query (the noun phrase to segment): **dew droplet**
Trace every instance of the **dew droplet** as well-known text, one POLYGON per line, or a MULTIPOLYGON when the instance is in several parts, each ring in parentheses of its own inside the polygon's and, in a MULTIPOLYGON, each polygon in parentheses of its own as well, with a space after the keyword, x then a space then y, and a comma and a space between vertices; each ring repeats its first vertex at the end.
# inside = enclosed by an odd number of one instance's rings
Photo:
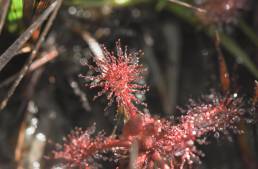
POLYGON ((194 145, 194 141, 192 140, 188 140, 187 143, 187 145, 192 146, 194 145))
POLYGON ((178 157, 183 155, 184 154, 184 150, 178 150, 175 152, 175 156, 178 157))
POLYGON ((246 122, 249 124, 253 123, 255 121, 252 119, 246 119, 246 122))
POLYGON ((220 133, 219 132, 215 132, 214 135, 214 137, 218 139, 220 137, 220 133))

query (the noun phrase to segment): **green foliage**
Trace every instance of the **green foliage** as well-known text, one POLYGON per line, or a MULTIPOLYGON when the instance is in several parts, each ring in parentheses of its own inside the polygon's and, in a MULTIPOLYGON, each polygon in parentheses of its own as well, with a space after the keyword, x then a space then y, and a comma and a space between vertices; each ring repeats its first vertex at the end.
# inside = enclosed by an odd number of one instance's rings
POLYGON ((12 0, 11 3, 10 10, 8 14, 8 21, 12 22, 18 20, 20 20, 23 16, 23 4, 22 0, 12 0))
POLYGON ((17 30, 18 28, 18 23, 23 17, 23 0, 11 0, 10 10, 9 10, 8 14, 7 19, 9 23, 8 26, 8 30, 11 32, 13 32, 17 30))

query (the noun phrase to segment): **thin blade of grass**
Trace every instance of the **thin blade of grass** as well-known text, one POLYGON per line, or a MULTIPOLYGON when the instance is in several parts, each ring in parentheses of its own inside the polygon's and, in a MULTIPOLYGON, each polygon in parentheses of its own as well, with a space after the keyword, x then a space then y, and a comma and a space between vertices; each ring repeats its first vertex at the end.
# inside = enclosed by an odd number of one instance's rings
POLYGON ((258 47, 258 39, 257 35, 253 29, 242 19, 240 20, 238 25, 242 32, 249 38, 252 43, 258 47))

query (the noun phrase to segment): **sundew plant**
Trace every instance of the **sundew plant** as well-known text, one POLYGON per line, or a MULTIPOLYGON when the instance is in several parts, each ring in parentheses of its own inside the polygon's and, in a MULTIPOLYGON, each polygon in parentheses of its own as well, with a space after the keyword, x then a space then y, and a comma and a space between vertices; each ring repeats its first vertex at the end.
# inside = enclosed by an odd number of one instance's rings
POLYGON ((258 0, 253 0, 0 0, 0 169, 258 169, 258 164, 258 49, 258 0))
POLYGON ((122 134, 110 136, 102 132, 94 135, 94 126, 87 130, 76 129, 69 134, 61 149, 53 152, 53 159, 63 159, 66 166, 69 168, 77 167, 82 168, 97 168, 102 165, 95 163, 101 160, 115 161, 118 168, 135 168, 140 169, 144 168, 152 169, 156 168, 163 169, 171 169, 191 167, 196 163, 201 163, 201 159, 204 154, 196 146, 196 144, 207 144, 204 138, 211 134, 217 138, 221 135, 228 135, 231 131, 235 133, 241 134, 241 130, 236 126, 244 119, 242 119, 247 113, 251 114, 251 110, 246 104, 243 98, 236 93, 228 93, 224 94, 213 92, 207 95, 202 96, 202 99, 198 101, 191 101, 176 123, 168 119, 152 116, 151 113, 145 113, 140 110, 137 105, 145 105, 135 94, 144 94, 146 91, 146 85, 140 85, 138 81, 142 80, 143 66, 139 62, 139 53, 128 53, 127 48, 123 50, 119 41, 116 42, 116 52, 111 52, 105 47, 102 48, 104 52, 104 57, 94 57, 94 65, 87 65, 94 73, 93 75, 83 77, 87 80, 90 80, 89 87, 92 88, 98 87, 100 90, 96 97, 106 94, 109 101, 109 107, 115 99, 116 104, 119 109, 116 113, 122 113, 125 119, 122 134), (112 152, 112 157, 104 157, 108 152, 112 152))

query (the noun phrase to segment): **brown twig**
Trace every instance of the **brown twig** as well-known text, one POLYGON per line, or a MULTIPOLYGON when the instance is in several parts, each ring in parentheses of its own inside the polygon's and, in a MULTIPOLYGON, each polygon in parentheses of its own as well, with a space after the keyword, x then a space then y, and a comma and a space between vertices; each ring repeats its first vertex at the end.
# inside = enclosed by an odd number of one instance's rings
POLYGON ((253 102, 255 106, 258 102, 258 82, 256 79, 255 81, 254 94, 253 98, 254 96, 253 102))
MULTIPOLYGON (((23 32, 13 44, 9 46, 9 47, 0 57, 0 71, 2 71, 2 70, 17 53, 22 47, 31 37, 34 31, 38 29, 39 25, 40 27, 48 17, 55 9, 57 6, 57 4, 58 0, 57 0, 49 6, 49 8, 44 11, 41 16, 37 19, 23 32)), ((35 55, 34 53, 33 55, 35 55)))
POLYGON ((27 107, 25 111, 26 111, 24 117, 23 117, 19 132, 18 138, 15 150, 15 160, 17 163, 17 169, 23 169, 24 167, 23 161, 25 150, 26 152, 25 138, 26 134, 25 132, 28 126, 27 122, 29 115, 29 113, 32 113, 29 110, 29 105, 28 103, 33 95, 35 91, 36 86, 43 72, 43 69, 39 69, 33 73, 30 79, 30 85, 25 87, 24 94, 23 105, 25 105, 27 107))
POLYGON ((25 134, 26 124, 24 120, 23 120, 19 131, 18 138, 15 150, 15 160, 18 164, 17 165, 17 169, 23 168, 20 166, 22 166, 21 162, 22 156, 24 149, 25 134))
MULTIPOLYGON (((58 56, 59 52, 59 51, 56 50, 58 49, 53 49, 50 51, 42 53, 42 56, 38 59, 34 61, 31 65, 29 69, 29 72, 32 72, 48 63, 49 62, 53 60, 58 56)), ((0 88, 1 88, 8 85, 16 79, 19 74, 19 72, 11 76, 6 79, 1 83, 0 84, 0 88)), ((23 53, 22 51, 21 53, 23 53)), ((27 53, 26 51, 25 53, 27 53)))
POLYGON ((52 14, 47 22, 45 27, 39 38, 39 39, 36 44, 35 47, 32 52, 25 65, 19 73, 18 77, 13 84, 9 90, 5 98, 0 104, 0 111, 4 109, 6 106, 9 100, 15 91, 18 86, 25 75, 29 70, 29 66, 30 66, 33 60, 36 56, 41 46, 41 45, 45 39, 45 38, 53 23, 54 19, 55 19, 63 0, 57 0, 49 7, 54 7, 52 6, 54 3, 55 7, 54 10, 52 14))
POLYGON ((0 35, 1 33, 2 32, 5 21, 8 11, 10 3, 10 0, 2 0, 1 4, 2 6, 1 11, 2 9, 0 16, 1 14, 0 19, 0 35))
POLYGON ((31 72, 35 70, 49 62, 55 59, 58 55, 59 54, 57 50, 55 49, 52 50, 48 52, 42 54, 44 55, 42 57, 38 59, 33 62, 32 63, 30 66, 29 71, 31 72))
POLYGON ((216 31, 215 36, 216 34, 215 39, 215 47, 218 54, 219 67, 220 79, 222 91, 225 93, 230 89, 230 79, 227 66, 225 61, 223 53, 220 46, 220 37, 218 31, 216 31))

